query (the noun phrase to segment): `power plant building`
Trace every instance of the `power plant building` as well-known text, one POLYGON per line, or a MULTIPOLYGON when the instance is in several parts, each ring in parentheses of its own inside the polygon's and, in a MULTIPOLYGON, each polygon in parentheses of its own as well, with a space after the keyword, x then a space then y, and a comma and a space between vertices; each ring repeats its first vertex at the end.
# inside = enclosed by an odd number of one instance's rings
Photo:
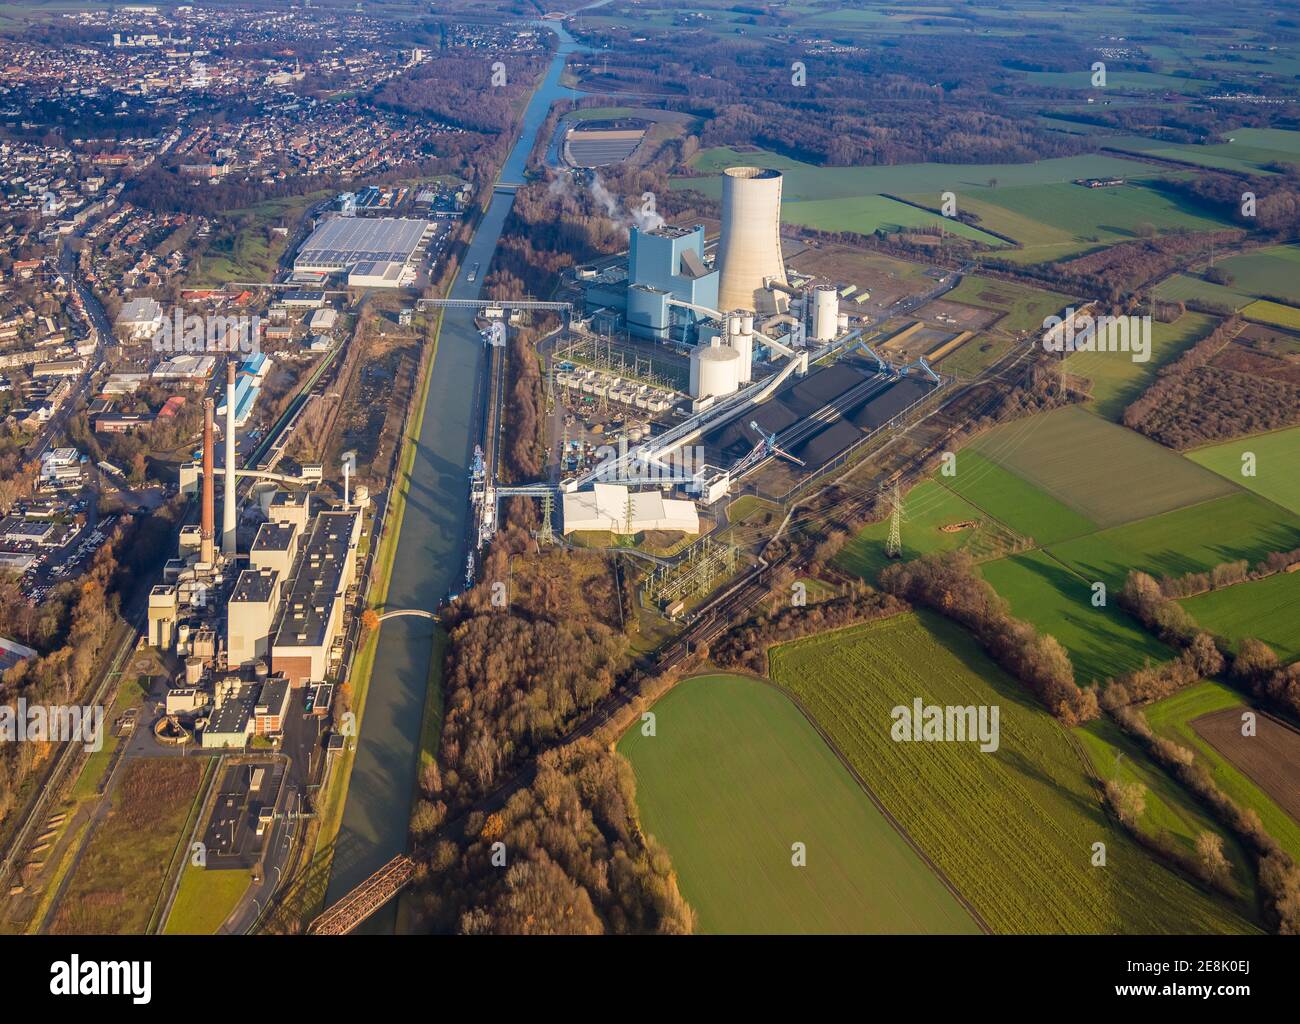
POLYGON ((632 229, 630 243, 626 313, 629 332, 636 336, 660 340, 693 340, 693 325, 708 314, 672 304, 670 299, 715 310, 718 300, 718 273, 704 263, 704 229, 701 224, 690 228, 669 226, 648 230, 632 229))

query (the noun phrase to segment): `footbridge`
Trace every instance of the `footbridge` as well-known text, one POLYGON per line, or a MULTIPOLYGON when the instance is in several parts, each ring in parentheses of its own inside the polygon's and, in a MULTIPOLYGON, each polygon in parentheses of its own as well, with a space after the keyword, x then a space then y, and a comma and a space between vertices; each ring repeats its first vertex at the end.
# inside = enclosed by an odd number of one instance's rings
POLYGON ((399 893, 414 877, 414 861, 405 854, 399 854, 344 896, 313 921, 308 929, 309 934, 324 935, 343 935, 352 931, 399 893))
POLYGON ((382 622, 388 619, 407 616, 414 617, 420 617, 436 621, 437 617, 435 613, 422 609, 395 609, 383 613, 379 615, 377 621, 382 622))

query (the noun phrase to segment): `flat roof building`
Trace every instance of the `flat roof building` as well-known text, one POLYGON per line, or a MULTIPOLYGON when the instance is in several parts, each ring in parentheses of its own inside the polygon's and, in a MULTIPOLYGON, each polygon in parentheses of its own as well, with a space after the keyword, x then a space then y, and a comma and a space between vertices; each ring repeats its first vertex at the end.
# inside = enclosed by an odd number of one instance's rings
POLYGON ((300 248, 294 264, 294 273, 338 273, 350 270, 357 264, 370 262, 407 264, 412 261, 432 227, 430 221, 404 218, 368 218, 336 217, 322 222, 304 242, 300 248))
POLYGON ((340 635, 343 623, 345 592, 354 580, 356 546, 360 536, 361 514, 358 510, 322 512, 315 517, 284 587, 282 603, 274 625, 271 655, 272 669, 287 676, 293 686, 326 678, 333 641, 340 635))

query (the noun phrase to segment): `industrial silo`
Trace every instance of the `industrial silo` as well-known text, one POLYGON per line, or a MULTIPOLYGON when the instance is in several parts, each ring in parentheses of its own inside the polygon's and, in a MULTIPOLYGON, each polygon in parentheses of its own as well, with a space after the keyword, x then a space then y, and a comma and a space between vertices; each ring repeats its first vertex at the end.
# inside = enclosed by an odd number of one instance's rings
POLYGON ((820 342, 832 341, 837 336, 839 319, 839 300, 837 288, 832 285, 820 285, 813 292, 813 337, 820 342))
POLYGON ((697 399, 711 396, 717 398, 734 394, 738 389, 740 377, 740 354, 735 348, 722 346, 716 337, 710 345, 696 347, 691 356, 689 385, 691 397, 697 399))
POLYGON ((747 308, 770 313, 777 308, 773 294, 764 286, 768 279, 786 283, 780 238, 780 219, 782 175, 776 170, 752 167, 731 167, 723 172, 722 229, 717 263, 719 268, 719 303, 721 309, 747 308))

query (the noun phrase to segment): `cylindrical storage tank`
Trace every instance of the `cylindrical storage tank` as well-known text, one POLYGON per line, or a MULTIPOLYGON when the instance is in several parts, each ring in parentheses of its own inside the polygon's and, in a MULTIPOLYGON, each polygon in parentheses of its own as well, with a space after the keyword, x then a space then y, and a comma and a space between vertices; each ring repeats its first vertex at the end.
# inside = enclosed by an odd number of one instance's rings
POLYGON ((814 289, 813 324, 813 335, 815 340, 823 342, 832 341, 838 335, 839 309, 838 290, 833 286, 823 285, 814 289))
POLYGON ((254 671, 255 679, 259 681, 265 681, 269 675, 269 670, 265 661, 259 659, 254 666, 254 671))
POLYGON ((783 177, 780 172, 763 168, 741 166, 728 168, 723 173, 722 230, 716 265, 719 269, 719 300, 721 309, 748 308, 769 312, 776 308, 773 297, 764 284, 769 278, 786 284, 785 270, 780 241, 780 210, 783 177))
POLYGON ((847 332, 849 325, 849 317, 847 313, 840 313, 838 319, 839 329, 841 333, 847 332))
POLYGON ((186 660, 185 665, 185 682, 186 686, 191 687, 197 686, 202 680, 204 669, 204 663, 202 659, 195 657, 191 657, 186 660))
POLYGON ((738 389, 740 355, 735 349, 714 344, 707 347, 697 347, 692 354, 690 378, 691 398, 722 397, 732 394, 738 389))
POLYGON ((370 496, 368 486, 364 484, 358 484, 354 486, 352 496, 352 506, 358 509, 365 510, 369 508, 371 499, 370 496))
POLYGON ((739 384, 748 384, 752 379, 753 345, 754 337, 752 329, 752 316, 749 319, 751 328, 747 331, 743 330, 732 338, 732 348, 738 353, 737 378, 739 384))

